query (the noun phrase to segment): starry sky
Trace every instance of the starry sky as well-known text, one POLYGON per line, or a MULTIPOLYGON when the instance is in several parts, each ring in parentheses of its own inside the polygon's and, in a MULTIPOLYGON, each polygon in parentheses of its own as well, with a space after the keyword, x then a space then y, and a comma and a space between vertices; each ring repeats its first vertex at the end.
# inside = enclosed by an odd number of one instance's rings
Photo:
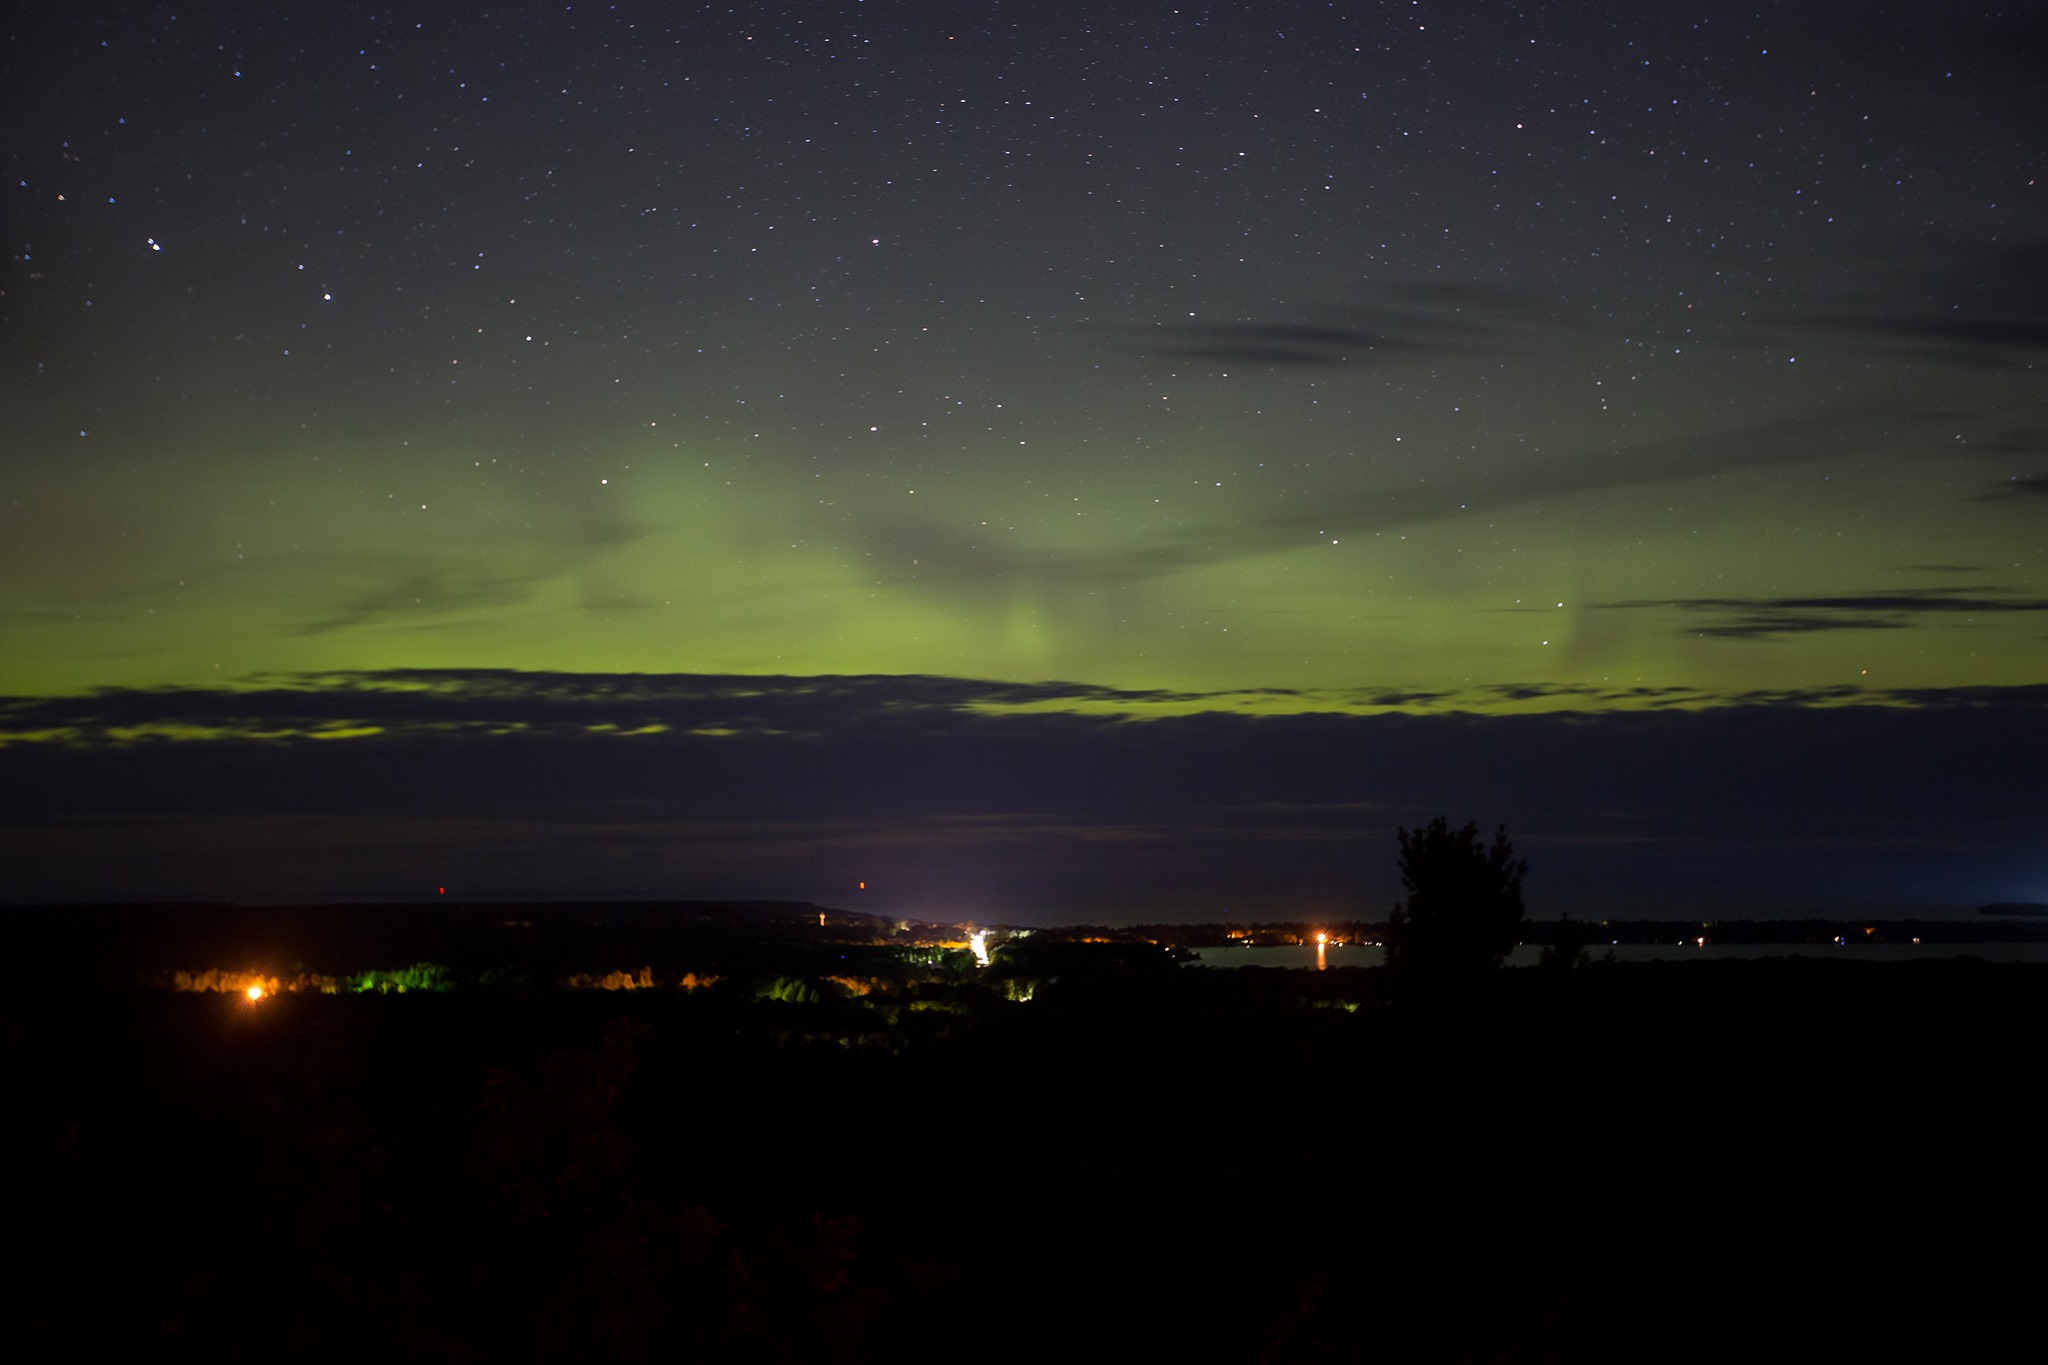
POLYGON ((8 899, 614 895, 791 895, 880 910, 1026 920, 1385 912, 1395 828, 1441 813, 1511 826, 1538 910, 1930 907, 2048 896, 2048 11, 2037 5, 1874 3, 947 4, 866 2, 787 5, 17 5, 0 24, 0 415, 0 848, 17 869, 8 899))

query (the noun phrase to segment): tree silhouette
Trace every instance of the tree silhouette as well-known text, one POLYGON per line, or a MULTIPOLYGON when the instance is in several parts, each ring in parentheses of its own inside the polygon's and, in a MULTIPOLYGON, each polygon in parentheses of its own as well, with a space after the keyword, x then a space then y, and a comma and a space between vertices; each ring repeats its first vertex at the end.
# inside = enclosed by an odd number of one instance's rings
POLYGON ((1422 829, 1399 829, 1401 877, 1407 900, 1393 911, 1387 938, 1387 964, 1403 980, 1441 984, 1473 980, 1498 967, 1515 943, 1523 915, 1521 884, 1528 865, 1516 859, 1504 827, 1497 830, 1490 845, 1483 844, 1473 822, 1453 831, 1441 816, 1422 829))
POLYGON ((1582 927, 1570 920, 1568 915, 1561 915, 1552 935, 1551 943, 1542 949, 1538 966, 1549 971, 1572 971, 1584 966, 1589 961, 1582 927))

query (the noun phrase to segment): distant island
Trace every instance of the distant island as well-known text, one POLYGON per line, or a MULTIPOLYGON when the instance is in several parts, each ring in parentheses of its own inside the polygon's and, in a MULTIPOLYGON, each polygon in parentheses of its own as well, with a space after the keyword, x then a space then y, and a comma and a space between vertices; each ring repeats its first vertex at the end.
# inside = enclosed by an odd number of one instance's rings
POLYGON ((2001 916, 2039 917, 2048 917, 2048 903, 2024 902, 2009 902, 1979 906, 1978 914, 2001 916))

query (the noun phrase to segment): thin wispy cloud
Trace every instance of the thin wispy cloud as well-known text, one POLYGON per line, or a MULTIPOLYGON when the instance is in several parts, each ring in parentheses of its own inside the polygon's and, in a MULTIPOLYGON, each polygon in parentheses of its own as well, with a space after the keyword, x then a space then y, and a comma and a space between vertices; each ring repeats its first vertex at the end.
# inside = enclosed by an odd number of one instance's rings
POLYGON ((1831 307, 1805 316, 1788 315, 1787 320, 1863 336, 1904 348, 1917 356, 1971 367, 2004 368, 2037 364, 2048 352, 2048 240, 1916 245, 1842 293, 1831 307))
POLYGON ((1689 633, 1726 639, 1767 640, 1829 632, 1899 630, 1929 618, 1949 622, 1985 616, 2048 612, 2048 599, 2004 595, 2002 589, 1988 585, 1972 587, 1935 587, 1866 594, 1808 596, 1639 599, 1594 604, 1599 608, 1621 610, 1665 609, 1706 620, 1688 622, 1681 628, 1689 633))
POLYGON ((2028 476, 2017 476, 2001 482, 1982 495, 1982 499, 1988 501, 1999 501, 2048 497, 2048 474, 2028 476))
POLYGON ((1096 585, 1141 582, 1200 567, 1300 549, 1327 538, 1462 521, 1475 522, 1546 499, 1602 493, 1841 456, 1882 430, 1886 413, 1870 411, 1782 420, 1693 435, 1536 454, 1505 468, 1322 496, 1305 506, 1240 507, 1230 521, 1197 526, 1125 547, 1054 549, 1005 544, 978 527, 970 531, 932 520, 878 519, 863 528, 864 542, 882 574, 941 593, 972 593, 1075 582, 1096 585))
POLYGON ((1348 305, 1318 304, 1287 315, 1217 320, 1196 315, 1146 326, 1128 325, 1105 328, 1113 351, 1143 360, 1208 362, 1225 366, 1331 367, 1386 362, 1412 355, 1426 356, 1494 351, 1515 343, 1518 332, 1543 319, 1527 299, 1511 291, 1470 286, 1417 284, 1376 289, 1377 301, 1348 305))

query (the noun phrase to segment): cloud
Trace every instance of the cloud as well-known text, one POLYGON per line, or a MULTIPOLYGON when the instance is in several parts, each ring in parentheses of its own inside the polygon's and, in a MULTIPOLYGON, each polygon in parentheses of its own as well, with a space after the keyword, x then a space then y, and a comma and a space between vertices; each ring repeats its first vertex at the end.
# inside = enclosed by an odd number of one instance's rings
POLYGON ((1993 486, 1992 490, 1982 495, 1980 500, 2001 501, 2020 498, 2048 497, 2048 474, 2029 476, 2015 477, 1993 486))
POLYGON ((2048 425, 2037 423, 2031 426, 2008 427, 1991 433, 1983 439, 1971 443, 1972 453, 2004 455, 2048 455, 2048 425))
POLYGON ((324 605, 303 609, 289 633, 310 637, 364 627, 446 628, 448 617, 509 607, 527 602, 549 583, 582 575, 607 555, 650 534, 612 507, 588 505, 558 507, 547 517, 537 516, 514 536, 483 543, 474 538, 458 538, 395 555, 330 551, 277 555, 208 574, 194 570, 192 579, 259 576, 266 570, 274 579, 308 586, 327 597, 324 605))
POLYGON ((517 605, 552 575, 538 570, 521 573, 492 573, 452 566, 437 566, 404 573, 378 586, 345 598, 323 615, 301 622, 292 633, 300 635, 317 635, 364 626, 384 624, 440 624, 438 619, 459 612, 517 605))
POLYGON ((1387 313, 1378 326, 1287 323, 1172 324, 1152 329, 1127 329, 1121 348, 1144 356, 1210 361, 1233 365, 1340 365, 1387 358, 1404 353, 1480 350, 1480 328, 1448 328, 1422 318, 1387 313))
POLYGON ((1515 293, 1482 287, 1417 285, 1378 290, 1385 303, 1307 307, 1291 317, 1224 321, 1182 320, 1147 327, 1127 326, 1108 329, 1112 347, 1123 353, 1169 361, 1191 360, 1242 366, 1334 366, 1387 360, 1410 354, 1426 355, 1493 350, 1507 343, 1515 325, 1531 318, 1531 306, 1515 293))
MULTIPOLYGON (((521 733, 673 732, 686 734, 811 736, 855 730, 876 734, 907 730, 938 720, 985 717, 1026 708, 1061 710, 1092 727, 1129 713, 1209 707, 1224 711, 1250 698, 1300 697, 1284 689, 1206 692, 1116 688, 1058 681, 1023 683, 916 675, 810 676, 585 674, 486 669, 339 671, 261 679, 236 688, 105 689, 85 696, 0 699, 0 738, 57 734, 82 744, 119 743, 138 733, 312 738, 344 727, 375 727, 391 733, 434 735, 521 733)), ((1383 698, 1415 699, 1423 693, 1377 693, 1383 698)))
POLYGON ((1919 243, 1880 267, 1869 281, 1839 297, 1831 310, 1802 320, 1822 327, 1906 343, 1912 355, 1971 366, 2003 369, 2036 364, 2048 353, 2048 238, 2015 242, 1919 243))
POLYGON ((2048 612, 2048 599, 2001 596, 2006 590, 1989 584, 1964 587, 1936 587, 1836 596, 1748 598, 1641 599, 1594 604, 1602 609, 1664 609, 1719 619, 1683 627, 1685 633, 1732 639, 1760 640, 1833 631, 1906 629, 1919 617, 1949 617, 2048 612))
POLYGON ((1463 520, 1473 521, 1550 498, 1591 494, 1839 456, 1884 431, 1886 412, 1871 410, 1795 418, 1664 439, 1536 454, 1505 467, 1316 498, 1311 506, 1238 506, 1231 521, 1199 526, 1117 549, 1045 549, 1005 545, 978 528, 964 531, 938 522, 905 518, 869 521, 860 532, 883 574, 939 592, 960 594, 1084 583, 1091 587, 1133 583, 1209 565, 1304 548, 1328 537, 1463 520))
MULTIPOLYGON (((1664 704, 1796 707, 1820 705, 2036 705, 2048 703, 2048 688, 1967 688, 1896 691, 1851 687, 1715 695, 1691 688, 1613 688, 1537 681, 1491 684, 1464 691, 1381 688, 1132 689, 1064 681, 1018 682, 929 675, 784 675, 575 673, 489 669, 394 669, 264 677, 231 687, 110 688, 79 696, 0 698, 0 747, 34 738, 83 747, 119 747, 151 735, 176 739, 314 740, 343 728, 397 737, 609 736, 684 735, 805 739, 863 734, 880 736, 1065 726, 1081 734, 1198 715, 1268 719, 1290 714, 1351 717, 1370 711, 1447 712, 1507 702, 1562 701, 1594 710, 1664 704)), ((1927 610, 1935 589, 1877 597, 1813 600, 1870 611, 1899 600, 1927 610)), ((1717 606, 1756 612, 1780 600, 1715 602, 1717 606)), ((2012 604, 2014 609, 2048 610, 2048 602, 2012 604)), ((1971 610, 1973 605, 1957 598, 1941 610, 1971 610)))

